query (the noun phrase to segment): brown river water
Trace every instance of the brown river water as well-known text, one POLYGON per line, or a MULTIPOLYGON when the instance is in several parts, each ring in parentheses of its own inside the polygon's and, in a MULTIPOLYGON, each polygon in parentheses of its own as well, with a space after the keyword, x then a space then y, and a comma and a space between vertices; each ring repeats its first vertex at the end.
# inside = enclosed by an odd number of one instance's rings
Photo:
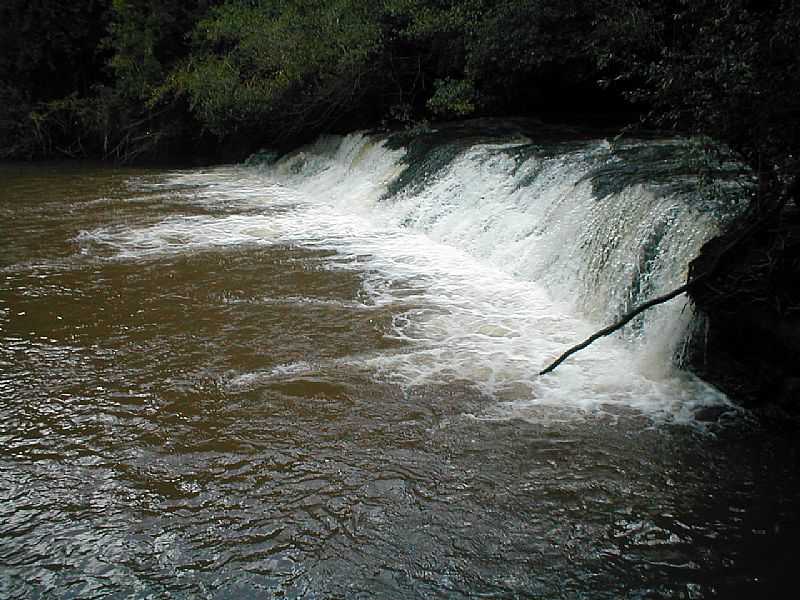
MULTIPOLYGON (((741 411, 731 410, 717 423, 665 418, 629 402, 584 401, 569 409, 517 399, 539 384, 496 367, 522 352, 525 338, 487 329, 502 319, 504 330, 515 329, 519 306, 480 323, 467 335, 452 328, 489 314, 488 293, 502 285, 504 303, 521 284, 506 278, 470 292, 466 259, 444 264, 448 250, 438 246, 437 272, 418 256, 395 261, 391 276, 377 259, 408 240, 397 233, 372 233, 365 250, 355 243, 365 223, 331 233, 340 216, 330 213, 324 234, 302 234, 318 224, 258 178, 237 167, 172 171, 66 164, 0 165, 0 598, 777 598, 797 562, 798 454, 791 436, 764 430, 741 411), (443 300, 438 290, 446 283, 460 294, 443 300)), ((548 385, 568 385, 569 369, 548 385)), ((559 341, 575 340, 571 329, 559 341)))

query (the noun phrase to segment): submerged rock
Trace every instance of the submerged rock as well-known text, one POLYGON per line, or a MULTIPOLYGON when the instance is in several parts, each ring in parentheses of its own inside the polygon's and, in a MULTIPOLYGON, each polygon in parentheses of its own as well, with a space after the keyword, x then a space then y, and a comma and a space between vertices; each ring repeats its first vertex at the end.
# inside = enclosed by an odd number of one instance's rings
POLYGON ((731 409, 725 406, 710 406, 701 408, 694 413, 694 417, 698 422, 711 423, 719 421, 724 416, 730 413, 731 409))

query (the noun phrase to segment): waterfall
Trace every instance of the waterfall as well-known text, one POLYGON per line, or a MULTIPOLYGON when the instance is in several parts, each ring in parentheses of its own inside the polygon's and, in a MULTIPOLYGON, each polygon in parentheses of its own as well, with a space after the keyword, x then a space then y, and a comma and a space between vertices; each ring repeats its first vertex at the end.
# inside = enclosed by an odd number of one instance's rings
MULTIPOLYGON (((698 319, 685 296, 647 311, 615 335, 606 337, 570 358, 553 373, 541 378, 537 373, 562 352, 642 302, 678 287, 685 281, 688 265, 703 245, 743 209, 742 174, 734 162, 717 165, 712 177, 698 178, 693 141, 677 139, 588 139, 503 132, 444 130, 413 135, 357 134, 324 137, 275 161, 172 173, 164 182, 144 185, 142 201, 174 203, 174 210, 159 222, 123 223, 85 231, 76 238, 82 255, 110 260, 150 260, 196 252, 296 247, 313 252, 305 269, 343 271, 360 284, 343 309, 371 315, 385 344, 380 350, 351 350, 323 369, 365 370, 364 376, 399 385, 410 394, 424 386, 477 390, 501 417, 550 418, 564 410, 634 411, 690 421, 699 407, 729 403, 723 394, 680 368, 681 354, 698 319)), ((317 369, 307 361, 286 368, 317 369)), ((329 300, 297 297, 298 302, 329 300)))
MULTIPOLYGON (((423 345, 411 368, 408 353, 377 359, 389 374, 405 373, 410 382, 476 379, 492 394, 515 399, 523 386, 541 401, 555 394, 531 375, 563 350, 645 300, 674 289, 685 281, 688 265, 704 244, 744 207, 729 172, 718 177, 712 194, 706 191, 688 163, 692 142, 682 139, 553 141, 543 143, 521 135, 487 138, 448 138, 417 148, 405 148, 390 137, 361 134, 327 136, 263 169, 269 178, 325 207, 325 213, 307 214, 291 238, 329 247, 356 258, 369 270, 381 273, 373 284, 389 303, 424 295, 431 306, 410 308, 397 319, 397 337, 423 345), (393 284, 413 277, 426 276, 425 294, 393 284), (345 215, 354 220, 344 229, 332 221, 345 215)), ((617 378, 640 377, 648 390, 613 387, 607 398, 662 395, 652 387, 693 380, 685 393, 700 404, 719 401, 720 394, 676 369, 695 315, 687 298, 681 297, 639 316, 615 339, 559 368, 564 371, 584 370, 600 388, 617 378)), ((584 395, 584 382, 572 390, 562 377, 556 402, 571 394, 584 395)))

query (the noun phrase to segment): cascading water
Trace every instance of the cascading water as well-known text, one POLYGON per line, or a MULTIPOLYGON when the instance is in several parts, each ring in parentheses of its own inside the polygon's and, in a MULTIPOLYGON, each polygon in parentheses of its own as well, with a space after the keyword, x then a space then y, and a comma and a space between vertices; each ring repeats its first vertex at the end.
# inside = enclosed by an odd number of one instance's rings
POLYGON ((482 123, 418 135, 327 137, 273 163, 172 171, 65 165, 0 165, 0 376, 0 596, 12 598, 172 597, 177 598, 685 598, 780 597, 776 590, 791 589, 800 484, 795 440, 766 432, 712 388, 674 365, 693 314, 681 298, 646 313, 619 335, 603 338, 542 378, 536 374, 547 362, 633 305, 682 283, 687 264, 704 242, 740 209, 736 169, 721 173, 707 196, 691 173, 691 143, 672 140, 591 141, 507 127, 491 130, 482 123))
POLYGON ((705 198, 685 162, 690 143, 682 140, 533 142, 522 135, 431 140, 421 148, 404 148, 395 138, 358 134, 325 137, 271 164, 179 174, 163 184, 179 188, 202 184, 206 191, 193 201, 231 214, 174 217, 146 228, 84 232, 79 241, 93 252, 128 258, 227 246, 286 244, 335 252, 324 268, 355 270, 361 279, 364 304, 386 306, 394 313, 392 331, 385 335, 401 343, 399 348, 341 359, 350 368, 367 368, 378 377, 406 386, 466 384, 499 401, 488 417, 549 418, 557 409, 629 407, 663 417, 689 421, 698 407, 728 403, 723 394, 676 367, 694 316, 685 297, 652 309, 631 323, 621 335, 601 340, 560 367, 554 375, 540 377, 536 374, 561 352, 640 303, 683 284, 689 263, 704 242, 741 209, 741 194, 717 194, 716 199, 705 198))
POLYGON ((374 301, 398 305, 394 335, 411 345, 394 354, 358 358, 386 376, 410 384, 439 383, 462 379, 526 412, 544 404, 582 406, 621 404, 685 416, 696 406, 725 401, 719 393, 673 367, 694 315, 685 297, 651 310, 628 327, 623 340, 606 340, 576 357, 554 377, 538 379, 535 372, 561 351, 639 303, 683 284, 689 261, 741 206, 729 195, 711 203, 699 193, 697 183, 679 172, 688 144, 681 140, 630 141, 613 145, 606 141, 536 144, 519 136, 505 140, 441 142, 406 160, 404 150, 388 150, 385 139, 359 134, 342 137, 326 137, 264 169, 292 198, 292 210, 281 214, 276 227, 284 241, 333 249, 352 260, 337 263, 367 270, 364 283, 374 301))

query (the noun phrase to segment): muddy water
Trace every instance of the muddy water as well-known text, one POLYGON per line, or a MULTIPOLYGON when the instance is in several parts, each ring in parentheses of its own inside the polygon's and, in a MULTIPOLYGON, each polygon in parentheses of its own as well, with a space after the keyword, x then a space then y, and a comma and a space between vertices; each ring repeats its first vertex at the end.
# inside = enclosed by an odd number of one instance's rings
POLYGON ((278 189, 235 169, 167 172, 62 165, 0 166, 0 596, 4 598, 256 598, 697 598, 766 597, 789 579, 796 560, 798 456, 791 438, 761 430, 743 413, 730 410, 716 423, 668 419, 630 404, 585 403, 570 407, 514 403, 514 385, 494 395, 479 356, 520 341, 477 326, 491 346, 473 346, 475 372, 450 366, 453 338, 429 336, 421 346, 408 321, 471 309, 462 294, 450 308, 430 291, 453 274, 426 272, 424 263, 388 277, 370 256, 342 252, 335 244, 286 233, 286 219, 304 218, 278 189))

